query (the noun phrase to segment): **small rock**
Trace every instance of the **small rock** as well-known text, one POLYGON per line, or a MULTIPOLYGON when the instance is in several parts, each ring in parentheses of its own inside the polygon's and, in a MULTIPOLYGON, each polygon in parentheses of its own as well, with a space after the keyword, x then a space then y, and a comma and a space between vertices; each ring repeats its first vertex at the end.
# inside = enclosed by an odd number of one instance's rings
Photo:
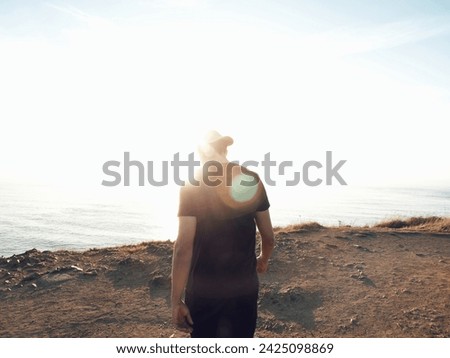
POLYGON ((38 251, 36 248, 32 248, 34 249, 31 249, 25 252, 24 255, 29 255, 35 253, 39 252, 38 251))
POLYGON ((355 244, 354 246, 353 244, 354 247, 362 251, 366 252, 370 252, 372 251, 367 248, 360 245, 355 244))
POLYGON ((153 277, 152 277, 149 282, 149 286, 153 288, 162 287, 164 287, 170 284, 170 281, 168 277, 161 275, 157 275, 153 277))
POLYGON ((31 281, 36 279, 40 277, 41 275, 39 273, 35 272, 27 276, 25 276, 22 280, 22 282, 31 281))
POLYGON ((37 284, 35 283, 33 283, 30 285, 36 289, 37 288, 37 284))
POLYGON ((94 269, 89 269, 88 271, 84 272, 83 271, 83 275, 88 276, 94 276, 98 275, 98 272, 94 269))
POLYGON ((4 283, 5 284, 9 284, 12 283, 8 280, 5 280, 4 283))
POLYGON ((364 233, 355 233, 354 236, 357 237, 362 238, 366 238, 368 235, 364 233))
POLYGON ((83 272, 83 269, 79 268, 78 266, 72 265, 70 266, 56 267, 55 269, 50 272, 50 274, 59 274, 73 271, 82 272, 83 272))

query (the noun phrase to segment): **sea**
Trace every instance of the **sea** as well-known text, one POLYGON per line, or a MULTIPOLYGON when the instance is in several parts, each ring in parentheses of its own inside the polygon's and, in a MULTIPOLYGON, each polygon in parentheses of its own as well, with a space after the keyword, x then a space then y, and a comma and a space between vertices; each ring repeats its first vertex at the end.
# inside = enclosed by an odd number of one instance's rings
MULTIPOLYGON (((175 240, 177 233, 177 220, 178 188, 154 190, 142 188, 133 191, 114 188, 105 188, 95 191, 85 191, 81 188, 61 188, 49 185, 33 184, 1 183, 0 188, 0 256, 7 257, 35 248, 39 250, 80 250, 138 243, 156 240, 175 240)), ((416 187, 365 187, 343 186, 318 189, 312 188, 266 188, 271 205, 270 209, 273 225, 278 226, 314 221, 324 225, 335 226, 347 225, 358 226, 371 225, 384 220, 417 216, 450 216, 450 186, 416 187)))

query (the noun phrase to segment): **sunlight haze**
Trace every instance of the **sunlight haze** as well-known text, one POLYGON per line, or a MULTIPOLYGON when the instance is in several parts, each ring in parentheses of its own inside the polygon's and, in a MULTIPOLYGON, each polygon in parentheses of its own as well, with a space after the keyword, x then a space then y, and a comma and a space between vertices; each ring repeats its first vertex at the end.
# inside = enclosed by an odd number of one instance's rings
POLYGON ((446 124, 450 114, 448 58, 449 54, 450 10, 445 2, 433 2, 434 6, 408 3, 408 11, 401 11, 406 2, 386 2, 385 10, 366 1, 367 8, 343 0, 328 8, 326 2, 267 1, 243 3, 236 2, 162 0, 133 2, 45 1, 2 2, 0 20, 0 116, 3 128, 0 149, 1 178, 10 180, 78 183, 96 189, 102 178, 101 166, 105 161, 122 159, 125 150, 141 161, 170 160, 175 152, 188 153, 194 151, 203 134, 212 127, 235 138, 235 145, 230 148, 230 160, 261 160, 268 151, 276 161, 289 160, 301 163, 308 160, 321 160, 326 150, 331 150, 336 158, 347 160, 345 171, 348 184, 438 184, 450 180, 446 124), (249 3, 259 6, 251 12, 249 3))

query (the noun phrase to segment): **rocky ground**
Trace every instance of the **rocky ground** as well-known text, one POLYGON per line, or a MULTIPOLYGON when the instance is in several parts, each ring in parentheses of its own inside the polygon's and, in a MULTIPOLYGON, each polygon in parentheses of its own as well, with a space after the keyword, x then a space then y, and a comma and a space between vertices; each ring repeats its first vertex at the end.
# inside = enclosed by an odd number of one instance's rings
MULTIPOLYGON (((450 337, 450 233, 433 231, 380 228, 323 228, 318 225, 278 229, 274 254, 268 273, 260 277, 259 315, 256 336, 261 337, 450 337)), ((84 252, 62 251, 55 252, 31 250, 19 255, 0 259, 0 337, 182 337, 186 334, 175 331, 170 322, 170 304, 169 300, 172 242, 147 242, 140 245, 88 250, 84 252)))

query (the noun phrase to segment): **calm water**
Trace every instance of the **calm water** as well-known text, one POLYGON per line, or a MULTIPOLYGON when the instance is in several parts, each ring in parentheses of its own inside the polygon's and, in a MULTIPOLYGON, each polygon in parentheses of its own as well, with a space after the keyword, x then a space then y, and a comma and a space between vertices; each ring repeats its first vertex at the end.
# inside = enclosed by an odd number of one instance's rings
MULTIPOLYGON (((4 184, 0 185, 0 256, 8 256, 21 253, 32 248, 43 250, 66 249, 83 249, 135 243, 152 240, 173 240, 176 236, 177 222, 176 213, 178 196, 176 190, 157 194, 145 192, 129 195, 125 191, 119 195, 107 191, 94 195, 87 195, 83 192, 75 193, 44 186, 34 186, 4 184)), ((298 222, 315 221, 327 225, 370 225, 386 218, 435 215, 442 216, 450 216, 450 188, 363 188, 345 187, 316 190, 309 188, 292 190, 267 187, 271 205, 271 213, 274 225, 285 225, 298 222)))

